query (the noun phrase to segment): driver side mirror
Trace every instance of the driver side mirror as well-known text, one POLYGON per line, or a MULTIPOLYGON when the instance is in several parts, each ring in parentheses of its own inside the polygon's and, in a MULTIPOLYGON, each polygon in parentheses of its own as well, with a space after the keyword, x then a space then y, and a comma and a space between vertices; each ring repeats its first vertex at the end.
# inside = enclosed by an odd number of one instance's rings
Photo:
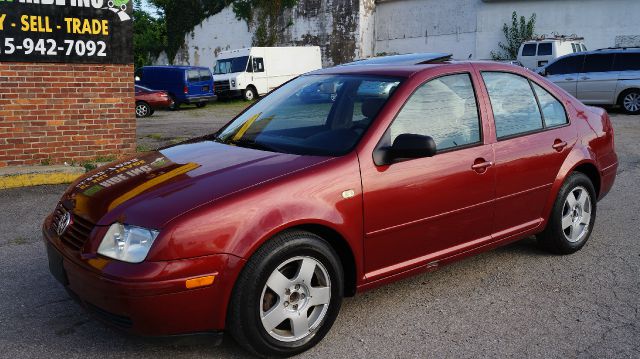
POLYGON ((436 144, 432 137, 423 135, 413 134, 400 134, 394 141, 392 146, 377 149, 374 153, 374 163, 379 166, 392 164, 404 159, 412 159, 429 157, 433 157, 436 153, 436 144))

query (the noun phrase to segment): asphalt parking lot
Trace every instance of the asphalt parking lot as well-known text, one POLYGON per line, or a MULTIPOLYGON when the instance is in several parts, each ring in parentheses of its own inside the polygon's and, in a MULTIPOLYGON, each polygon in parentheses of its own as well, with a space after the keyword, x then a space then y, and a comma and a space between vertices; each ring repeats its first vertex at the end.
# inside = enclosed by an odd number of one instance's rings
MULTIPOLYGON (((639 358, 640 352, 640 116, 613 114, 617 148, 621 163, 616 183, 611 193, 598 204, 598 217, 593 235, 582 251, 570 256, 556 256, 540 251, 532 238, 445 267, 435 272, 418 276, 345 300, 338 320, 324 341, 301 357, 314 358, 429 358, 526 357, 539 358, 586 357, 639 358)), ((40 226, 47 213, 53 209, 65 186, 43 186, 0 191, 0 275, 0 358, 82 358, 86 357, 187 358, 242 358, 247 356, 229 337, 220 346, 200 345, 174 345, 151 343, 123 335, 93 320, 74 303, 48 272, 47 259, 40 235, 40 226)), ((171 113, 163 111, 155 117, 138 121, 140 142, 149 147, 213 131, 245 105, 236 103, 223 110, 217 107, 171 113)))

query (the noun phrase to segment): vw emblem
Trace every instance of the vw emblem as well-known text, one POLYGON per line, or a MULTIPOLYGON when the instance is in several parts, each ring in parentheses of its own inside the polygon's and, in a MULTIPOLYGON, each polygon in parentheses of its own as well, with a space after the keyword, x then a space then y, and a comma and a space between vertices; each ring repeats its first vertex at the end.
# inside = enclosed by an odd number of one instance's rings
POLYGON ((59 219, 58 220, 56 226, 56 233, 60 236, 63 234, 69 225, 71 220, 71 216, 69 212, 64 210, 61 212, 63 212, 59 219))

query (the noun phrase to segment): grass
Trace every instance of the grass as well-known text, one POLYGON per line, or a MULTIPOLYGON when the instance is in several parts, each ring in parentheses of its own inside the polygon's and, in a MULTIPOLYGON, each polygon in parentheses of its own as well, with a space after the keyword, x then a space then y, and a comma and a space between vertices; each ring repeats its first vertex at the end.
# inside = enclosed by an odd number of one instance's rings
POLYGON ((161 134, 157 133, 153 133, 146 136, 148 138, 160 141, 161 140, 165 139, 164 138, 161 134))
POLYGON ((155 150, 155 148, 149 145, 141 144, 139 145, 137 145, 136 150, 138 152, 149 152, 155 150))

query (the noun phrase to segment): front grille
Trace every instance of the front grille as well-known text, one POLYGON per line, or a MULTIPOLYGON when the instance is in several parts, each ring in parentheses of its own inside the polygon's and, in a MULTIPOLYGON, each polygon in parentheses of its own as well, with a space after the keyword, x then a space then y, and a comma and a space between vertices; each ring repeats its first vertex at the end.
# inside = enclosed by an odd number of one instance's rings
POLYGON ((230 90, 230 81, 228 80, 222 80, 220 81, 215 81, 214 83, 215 91, 216 93, 228 91, 230 90))
POLYGON ((89 303, 86 303, 87 308, 97 317, 103 321, 120 328, 124 329, 128 329, 132 328, 133 324, 132 320, 128 317, 115 314, 107 311, 103 309, 89 303))
MULTIPOLYGON (((90 234, 95 226, 93 223, 81 217, 71 213, 71 220, 64 233, 59 237, 64 245, 74 250, 81 250, 89 239, 90 234)), ((55 210, 53 219, 52 230, 57 232, 59 223, 67 210, 60 205, 55 210)))

